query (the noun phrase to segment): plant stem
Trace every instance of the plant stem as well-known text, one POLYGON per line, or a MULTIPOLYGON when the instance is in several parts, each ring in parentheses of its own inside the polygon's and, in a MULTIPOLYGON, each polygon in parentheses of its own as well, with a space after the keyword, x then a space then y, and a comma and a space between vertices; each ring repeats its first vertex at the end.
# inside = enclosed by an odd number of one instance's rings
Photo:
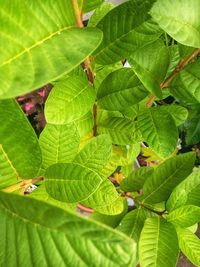
MULTIPOLYGON (((78 1, 76 0, 72 0, 73 7, 74 11, 74 13, 76 20, 77 27, 82 28, 84 27, 82 20, 82 17, 81 12, 79 8, 78 1)), ((89 57, 85 59, 84 64, 85 68, 86 68, 88 80, 90 84, 94 87, 94 74, 91 65, 91 61, 89 57)), ((98 105, 94 104, 93 109, 94 124, 93 131, 93 135, 96 136, 97 132, 97 106, 98 105)))
MULTIPOLYGON (((197 55, 200 54, 200 48, 197 48, 189 55, 184 59, 180 60, 179 62, 173 71, 160 85, 160 89, 162 90, 168 87, 170 83, 176 76, 180 71, 184 69, 184 67, 190 63, 190 62, 194 60, 197 55)), ((147 101, 146 106, 149 107, 150 107, 155 99, 155 96, 151 96, 149 100, 147 101)))
POLYGON ((24 189, 30 186, 31 185, 41 181, 45 179, 42 177, 37 177, 39 178, 30 179, 21 181, 21 182, 14 185, 12 185, 2 190, 3 191, 9 193, 11 193, 15 191, 20 189, 24 189))
POLYGON ((79 8, 78 1, 76 0, 72 0, 73 7, 74 13, 76 20, 77 27, 82 28, 84 27, 82 20, 81 15, 79 8))

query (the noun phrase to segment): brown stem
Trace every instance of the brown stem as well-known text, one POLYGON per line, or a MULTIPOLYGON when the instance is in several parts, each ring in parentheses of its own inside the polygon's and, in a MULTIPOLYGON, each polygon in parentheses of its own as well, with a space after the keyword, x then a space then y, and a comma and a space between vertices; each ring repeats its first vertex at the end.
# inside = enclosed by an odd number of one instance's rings
POLYGON ((82 211, 89 212, 87 213, 92 213, 95 211, 93 209, 89 208, 86 207, 80 204, 78 204, 77 207, 79 209, 82 211))
POLYGON ((84 27, 82 20, 81 16, 82 18, 79 8, 78 1, 76 0, 72 0, 73 7, 74 13, 76 20, 77 27, 82 28, 84 27))
MULTIPOLYGON (((82 15, 80 10, 78 4, 77 0, 72 0, 74 12, 76 20, 77 27, 82 28, 84 27, 82 20, 82 15)), ((91 61, 89 57, 85 59, 84 64, 85 68, 86 68, 88 80, 93 86, 94 88, 94 74, 92 70, 91 63, 91 61)), ((93 135, 96 136, 97 132, 97 106, 98 105, 94 104, 93 109, 94 124, 93 131, 93 135)))
POLYGON ((9 193, 11 193, 17 190, 26 188, 33 184, 34 184, 43 180, 45 179, 42 177, 37 177, 39 178, 30 179, 21 181, 21 182, 14 185, 12 185, 2 190, 3 191, 9 193))
MULTIPOLYGON (((189 55, 184 59, 180 60, 180 61, 177 65, 173 71, 160 85, 160 89, 162 90, 168 87, 170 83, 176 76, 180 71, 184 69, 184 67, 190 63, 190 62, 194 60, 197 55, 200 54, 200 48, 197 48, 189 55)), ((146 106, 149 107, 150 107, 155 99, 155 96, 151 96, 149 100, 147 101, 146 106)))

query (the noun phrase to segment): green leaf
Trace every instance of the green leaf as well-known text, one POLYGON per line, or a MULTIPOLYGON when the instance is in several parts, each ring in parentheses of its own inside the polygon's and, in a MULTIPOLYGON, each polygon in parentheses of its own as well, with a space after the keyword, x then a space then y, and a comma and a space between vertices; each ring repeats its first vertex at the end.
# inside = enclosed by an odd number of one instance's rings
POLYGON ((127 213, 128 209, 127 201, 125 199, 124 202, 124 207, 123 211, 119 214, 115 215, 108 215, 102 214, 98 212, 94 212, 90 217, 90 218, 107 225, 113 228, 116 228, 119 224, 121 220, 125 215, 127 213))
POLYGON ((153 173, 154 169, 151 167, 141 167, 132 172, 129 177, 126 178, 122 180, 121 184, 120 182, 120 187, 123 191, 128 192, 132 192, 140 190, 143 186, 145 182, 153 173))
POLYGON ((109 135, 100 135, 100 136, 93 138, 79 153, 76 157, 75 156, 74 162, 92 170, 98 173, 100 173, 103 168, 107 163, 109 160, 111 156, 112 148, 112 144, 109 135))
POLYGON ((27 119, 20 107, 15 100, 0 100, 0 116, 1 120, 0 129, 0 188, 4 188, 21 181, 23 179, 28 179, 36 177, 38 172, 41 165, 41 153, 36 134, 27 119))
POLYGON ((148 95, 148 92, 143 86, 137 77, 131 69, 127 68, 123 68, 111 73, 104 79, 100 86, 98 90, 97 97, 99 106, 104 109, 109 110, 119 111, 138 103, 148 95))
POLYGON ((155 169, 153 175, 147 179, 144 185, 143 190, 143 194, 140 198, 145 202, 150 203, 158 203, 167 200, 170 195, 172 190, 176 186, 193 171, 192 170, 196 156, 195 153, 189 152, 190 153, 181 154, 177 156, 170 158, 162 163, 155 169))
POLYGON ((51 197, 50 196, 46 191, 44 184, 43 184, 39 186, 29 194, 25 196, 32 198, 33 198, 57 207, 63 209, 67 211, 70 209, 76 210, 76 204, 72 204, 59 201, 51 197))
POLYGON ((160 87, 161 82, 163 81, 166 75, 169 63, 169 53, 168 49, 161 40, 156 40, 155 42, 148 44, 138 49, 133 53, 129 59, 132 68, 138 77, 145 87, 147 89, 152 93, 156 95, 158 98, 162 98, 162 93, 160 87))
POLYGON ((176 126, 178 126, 184 123, 187 118, 188 114, 188 113, 187 109, 179 105, 173 104, 170 105, 165 105, 159 106, 157 107, 161 109, 162 110, 167 111, 171 115, 175 122, 176 126))
POLYGON ((199 169, 197 170, 196 170, 191 174, 182 182, 174 189, 168 200, 166 204, 166 208, 169 210, 173 210, 183 205, 193 205, 200 206, 200 196, 199 192, 200 188, 200 169, 199 169))
POLYGON ((150 218, 145 221, 144 227, 141 233, 141 236, 139 242, 139 255, 140 263, 141 267, 145 267, 149 266, 154 267, 175 267, 177 260, 179 252, 178 242, 176 232, 174 228, 171 224, 167 222, 163 219, 158 217, 153 217, 155 218, 150 218))
POLYGON ((61 267, 72 266, 88 267, 92 266, 97 267, 101 266, 118 267, 124 266, 129 267, 136 265, 136 243, 121 233, 106 226, 90 219, 86 219, 70 211, 66 211, 40 201, 19 196, 12 194, 1 193, 0 194, 0 215, 1 219, 0 226, 0 247, 1 251, 0 266, 16 266, 16 262, 20 266, 33 266, 37 267, 46 266, 57 266, 61 267))
POLYGON ((88 23, 88 26, 91 27, 96 27, 96 26, 100 21, 114 6, 112 3, 109 3, 105 2, 103 3, 98 7, 97 7, 95 11, 92 15, 88 23))
POLYGON ((105 1, 103 0, 93 0, 87 1, 89 0, 83 0, 83 5, 82 9, 84 13, 90 12, 91 11, 95 9, 105 1))
POLYGON ((43 164, 43 166, 45 169, 52 165, 56 163, 63 163, 72 162, 74 158, 78 152, 80 140, 80 137, 75 124, 71 123, 72 124, 59 125, 47 124, 44 129, 40 136, 39 141, 42 152, 43 164))
POLYGON ((148 13, 151 7, 154 0, 146 1, 137 0, 133 0, 124 3, 118 6, 113 9, 97 24, 97 28, 102 29, 104 36, 103 40, 101 44, 95 52, 95 59, 97 63, 104 65, 113 63, 125 58, 128 58, 129 55, 140 47, 145 45, 156 40, 160 36, 161 32, 159 28, 150 18, 148 13))
POLYGON ((179 241, 179 246, 184 255, 192 262, 195 266, 200 267, 200 252, 199 254, 200 248, 200 239, 194 234, 191 231, 187 229, 176 228, 179 241))
POLYGON ((146 209, 140 207, 126 214, 122 220, 117 228, 117 230, 118 230, 124 233, 130 237, 134 239, 134 241, 138 243, 139 242, 140 234, 144 225, 146 219, 153 216, 154 214, 146 209))
POLYGON ((176 148, 178 140, 178 133, 177 128, 173 119, 171 115, 167 112, 163 110, 155 108, 147 108, 149 109, 144 109, 140 111, 139 110, 138 119, 138 124, 139 130, 140 130, 144 141, 146 141, 150 147, 151 148, 160 156, 164 158, 168 157, 173 153, 176 148), (170 126, 170 132, 169 129, 169 124, 170 126))
POLYGON ((97 92, 98 90, 98 89, 101 84, 106 77, 111 73, 117 70, 122 68, 122 66, 123 66, 121 62, 117 62, 117 63, 109 65, 102 66, 102 65, 95 64, 96 68, 95 70, 96 74, 95 80, 94 81, 94 85, 97 92))
POLYGON ((123 118, 113 117, 112 118, 108 118, 107 120, 102 121, 100 125, 98 127, 98 133, 105 134, 109 134, 112 141, 112 143, 120 145, 132 144, 137 142, 140 141, 136 138, 134 138, 134 134, 133 133, 135 130, 135 123, 131 120, 123 118))
POLYGON ((60 163, 53 165, 48 168, 45 174, 45 186, 48 194, 52 197, 60 201, 72 203, 81 201, 87 198, 96 191, 100 184, 102 180, 100 176, 95 172, 90 169, 75 163, 60 163))
POLYGON ((93 87, 83 78, 78 76, 70 77, 65 80, 60 82, 55 85, 48 98, 45 107, 45 116, 48 123, 57 124, 66 124, 74 121, 82 117, 90 111, 95 100, 95 92, 93 87))
POLYGON ((200 112, 199 113, 195 115, 191 118, 187 120, 185 124, 186 136, 186 144, 188 145, 192 145, 196 144, 200 142, 200 122, 199 118, 200 112))
POLYGON ((177 98, 183 102, 185 102, 188 104, 196 104, 200 103, 200 93, 199 89, 200 85, 200 73, 199 75, 200 61, 198 60, 188 65, 187 65, 175 78, 170 85, 170 91, 173 96, 177 98))
POLYGON ((113 215, 120 214, 123 210, 124 205, 123 203, 123 199, 119 197, 115 187, 112 183, 112 182, 107 179, 106 180, 104 179, 96 191, 88 198, 82 202, 84 205, 90 207, 99 212, 103 214, 109 215, 113 215))
POLYGON ((153 18, 159 25, 166 32, 177 41, 182 44, 199 48, 200 46, 200 20, 199 16, 200 10, 200 5, 199 1, 193 0, 189 1, 181 0, 172 1, 174 0, 158 0, 154 5, 150 12, 153 18))
POLYGON ((179 226, 185 228, 191 226, 200 221, 200 207, 195 206, 191 205, 185 205, 187 206, 182 206, 170 212, 169 215, 166 216, 167 221, 168 221, 177 226, 179 226))
POLYGON ((46 84, 57 79, 64 74, 70 71, 84 61, 86 57, 92 53, 98 46, 102 39, 102 33, 97 29, 87 28, 83 29, 73 28, 75 21, 73 9, 71 1, 60 0, 53 3, 49 0, 45 1, 30 1, 32 2, 13 0, 12 5, 7 1, 1 2, 0 19, 0 37, 1 41, 0 66, 0 77, 1 83, 0 98, 11 98, 31 91, 41 87, 46 84))
POLYGON ((80 137, 83 137, 84 136, 92 130, 94 123, 93 113, 90 110, 88 113, 79 119, 74 121, 74 122, 77 127, 80 137))

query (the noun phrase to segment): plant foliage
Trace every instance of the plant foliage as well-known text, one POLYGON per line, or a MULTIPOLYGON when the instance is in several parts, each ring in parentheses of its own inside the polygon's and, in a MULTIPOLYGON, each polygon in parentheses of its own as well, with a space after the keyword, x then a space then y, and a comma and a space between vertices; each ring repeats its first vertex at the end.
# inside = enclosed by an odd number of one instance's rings
POLYGON ((200 169, 198 165, 200 134, 199 116, 200 112, 200 15, 200 0, 129 0, 117 6, 107 3, 102 0, 44 0, 0 0, 0 120, 0 267, 39 267, 43 266, 54 267, 92 267, 137 267, 176 267, 180 251, 196 266, 200 266, 200 239, 195 233, 197 225, 200 221, 200 169), (50 92, 48 96, 43 94, 43 89, 36 94, 32 91, 48 85, 50 92), (82 14, 93 11, 91 18, 83 24, 82 14), (142 167, 136 160, 140 153, 148 166, 142 167), (27 101, 30 97, 32 106, 27 107, 27 101), (30 111, 26 114, 22 111, 24 107, 30 111), (34 115, 41 123, 35 124, 34 115), (182 141, 183 149, 179 148, 182 141))

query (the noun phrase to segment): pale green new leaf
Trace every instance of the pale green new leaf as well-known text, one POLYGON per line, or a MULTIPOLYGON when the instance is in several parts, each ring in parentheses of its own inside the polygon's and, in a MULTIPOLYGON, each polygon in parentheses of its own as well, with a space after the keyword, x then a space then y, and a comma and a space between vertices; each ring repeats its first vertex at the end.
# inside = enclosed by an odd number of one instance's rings
POLYGON ((5 267, 16 266, 16 262, 20 266, 30 266, 39 267, 44 266, 53 267, 57 266, 62 267, 70 266, 85 267, 97 267, 101 266, 110 267, 131 267, 136 265, 136 243, 132 240, 121 233, 93 220, 84 218, 70 211, 66 211, 40 201, 11 194, 1 193, 0 194, 0 215, 1 219, 0 224, 0 266, 5 267))
POLYGON ((72 203, 81 201, 87 198, 97 190, 100 185, 102 181, 101 177, 95 172, 88 168, 74 163, 57 163, 57 164, 50 166, 47 170, 45 174, 45 186, 48 194, 52 197, 60 201, 72 203))
POLYGON ((75 156, 74 162, 79 164, 92 170, 98 173, 101 173, 101 171, 105 166, 109 160, 111 156, 112 148, 112 144, 109 135, 101 135, 92 139, 79 153, 76 157, 75 156))
POLYGON ((102 38, 102 33, 97 29, 91 28, 80 29, 72 27, 76 24, 71 0, 64 0, 54 1, 50 0, 42 1, 37 0, 25 1, 13 0, 11 4, 10 1, 1 1, 0 18, 0 38, 1 42, 0 49, 0 77, 1 83, 0 98, 11 98, 34 90, 58 78, 80 64, 89 55, 97 48, 100 43, 102 38))
POLYGON ((36 134, 27 119, 20 107, 15 100, 0 100, 0 117, 1 121, 0 128, 0 189, 4 188, 21 181, 23 179, 30 179, 36 177, 40 168, 42 159, 41 158, 41 153, 36 134))
POLYGON ((49 96, 46 103, 45 108, 45 116, 48 123, 57 124, 66 124, 76 120, 82 117, 90 111, 95 100, 95 93, 94 88, 83 78, 78 76, 75 76, 67 78, 68 79, 56 83, 49 96))
POLYGON ((159 38, 161 34, 161 30, 151 19, 148 13, 151 7, 154 0, 146 1, 137 0, 133 0, 124 3, 116 7, 109 12, 96 26, 103 31, 104 37, 102 43, 94 53, 96 62, 103 65, 106 64, 110 64, 126 58, 134 51, 143 46, 159 38))
POLYGON ((157 107, 160 108, 162 110, 166 111, 171 114, 171 115, 175 122, 176 126, 178 126, 184 123, 188 116, 188 112, 187 109, 179 105, 173 104, 169 105, 164 105, 157 107))
POLYGON ((200 239, 188 229, 176 228, 179 242, 179 246, 184 255, 197 267, 200 267, 200 239))
POLYGON ((47 124, 41 134, 39 140, 40 145, 42 152, 43 163, 43 167, 46 169, 47 168, 51 165, 58 163, 63 163, 72 162, 74 158, 78 152, 80 140, 80 138, 76 125, 73 123, 69 123, 71 124, 59 125, 47 124))
POLYGON ((110 215, 115 215, 121 213, 123 210, 124 205, 123 204, 123 199, 119 198, 119 194, 117 192, 115 187, 112 183, 112 182, 107 179, 102 181, 102 182, 98 188, 89 198, 82 202, 84 205, 90 207, 99 212, 103 214, 110 215))
POLYGON ((189 153, 181 154, 177 156, 168 159, 161 164, 155 169, 153 174, 145 183, 143 189, 143 194, 140 198, 145 202, 150 203, 158 203, 167 200, 175 186, 176 186, 188 176, 192 171, 196 155, 190 151, 189 153))
POLYGON ((177 145, 178 139, 178 133, 177 128, 173 119, 171 115, 167 112, 163 110, 156 108, 147 108, 149 109, 144 109, 140 111, 139 110, 138 119, 138 126, 141 133, 144 141, 147 142, 150 147, 151 148, 160 156, 164 158, 166 158, 170 156, 175 150, 177 145), (169 124, 170 126, 170 132, 169 129, 169 124))
POLYGON ((157 216, 157 217, 150 218, 145 221, 144 227, 141 233, 141 236, 139 242, 139 258, 141 267, 175 267, 177 260, 179 252, 178 241, 175 229, 172 224, 168 223, 163 219, 157 216))
POLYGON ((145 182, 153 173, 154 169, 151 167, 141 167, 132 172, 129 177, 126 178, 122 180, 121 184, 120 182, 120 187, 123 191, 128 192, 132 192, 140 190, 143 186, 145 182))
POLYGON ((169 215, 166 216, 167 221, 168 221, 175 225, 175 226, 179 226, 185 228, 186 228, 195 224, 196 223, 200 222, 200 207, 199 207, 192 205, 185 205, 187 206, 182 206, 170 212, 169 215))
POLYGON ((160 87, 161 82, 163 81, 166 75, 169 63, 169 50, 161 40, 157 40, 154 42, 146 45, 136 50, 128 59, 130 63, 132 68, 138 77, 145 87, 147 89, 152 93, 156 95, 157 97, 162 98, 162 93, 160 87))
POLYGON ((200 19, 199 15, 200 11, 200 2, 196 0, 184 1, 186 0, 157 0, 150 12, 154 20, 158 23, 161 28, 165 31, 172 37, 180 43, 185 45, 200 48, 200 19))
POLYGON ((166 204, 166 208, 169 210, 173 210, 183 205, 193 205, 200 206, 200 193, 199 195, 200 189, 200 169, 197 169, 175 188, 169 198, 166 204))
POLYGON ((127 68, 123 68, 111 73, 104 79, 99 88, 97 94, 98 103, 101 108, 108 110, 120 111, 139 102, 143 99, 149 94, 140 81, 131 69, 127 68))
POLYGON ((109 118, 106 120, 102 121, 98 127, 98 133, 105 134, 109 134, 112 141, 112 143, 120 145, 132 144, 138 142, 138 136, 136 137, 135 138, 134 133, 136 130, 136 126, 134 121, 124 118, 112 117, 113 118, 109 118))
POLYGON ((132 238, 138 243, 140 238, 140 234, 144 225, 146 219, 150 217, 154 216, 154 214, 148 210, 141 207, 138 208, 126 214, 122 220, 117 228, 117 230, 118 230, 124 233, 132 238))
POLYGON ((170 85, 170 90, 171 94, 183 102, 185 102, 188 104, 196 104, 200 103, 200 89, 199 91, 200 83, 200 73, 199 75, 200 61, 198 60, 194 62, 185 67, 175 78, 170 85))

